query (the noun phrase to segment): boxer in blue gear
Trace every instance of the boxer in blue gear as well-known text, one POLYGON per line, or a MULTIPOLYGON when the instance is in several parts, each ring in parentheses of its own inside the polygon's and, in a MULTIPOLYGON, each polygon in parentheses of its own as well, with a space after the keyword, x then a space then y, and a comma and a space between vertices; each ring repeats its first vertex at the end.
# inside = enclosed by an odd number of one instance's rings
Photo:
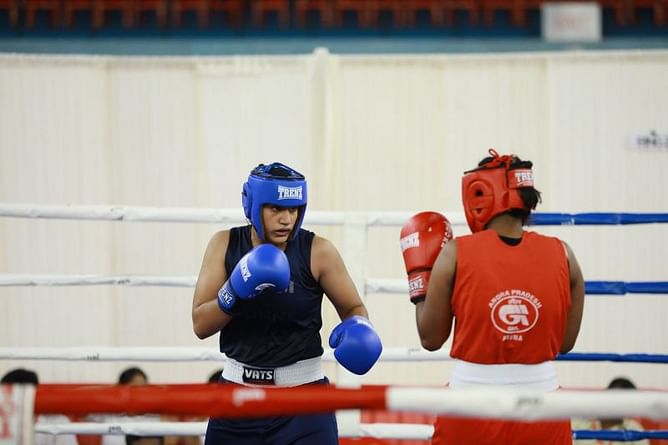
MULTIPOLYGON (((338 251, 331 242, 301 227, 307 203, 307 184, 303 175, 280 162, 254 168, 242 188, 242 206, 250 224, 218 232, 210 240, 205 253, 193 298, 192 315, 194 332, 201 340, 219 332, 220 351, 228 356, 220 382, 250 386, 295 386, 329 383, 322 371, 321 306, 325 294, 342 320, 329 337, 329 345, 335 349, 335 357, 347 370, 363 375, 375 364, 382 350, 380 339, 368 319, 368 314, 338 251)), ((272 444, 325 445, 338 443, 338 432, 334 413, 250 419, 210 418, 205 441, 206 445, 230 443, 246 445, 272 444)))

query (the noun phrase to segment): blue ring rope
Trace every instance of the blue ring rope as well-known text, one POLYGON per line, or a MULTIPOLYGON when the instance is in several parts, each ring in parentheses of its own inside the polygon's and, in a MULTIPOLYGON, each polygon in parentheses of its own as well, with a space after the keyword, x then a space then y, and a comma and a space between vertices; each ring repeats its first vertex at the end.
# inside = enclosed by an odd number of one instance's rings
POLYGON ((585 281, 585 293, 589 295, 623 295, 629 293, 656 294, 668 294, 668 282, 633 282, 611 281, 585 281))
POLYGON ((572 430, 573 439, 586 440, 584 439, 595 440, 595 439, 602 440, 626 442, 635 441, 645 439, 668 439, 668 430, 641 431, 633 430, 572 430))
MULTIPOLYGON (((668 223, 668 213, 613 213, 601 212, 579 213, 548 213, 539 212, 531 214, 530 225, 619 225, 661 223, 668 223)), ((585 285, 586 295, 623 295, 629 293, 658 294, 668 293, 668 282, 630 282, 626 283, 621 281, 587 281, 585 285)))
POLYGON ((586 353, 572 352, 565 354, 559 354, 555 359, 559 361, 603 361, 618 362, 641 363, 668 363, 668 355, 664 354, 632 353, 627 353, 623 354, 617 353, 586 353))
POLYGON ((531 214, 530 225, 621 225, 638 224, 661 223, 668 223, 668 213, 607 213, 603 212, 581 213, 548 213, 538 212, 531 214))

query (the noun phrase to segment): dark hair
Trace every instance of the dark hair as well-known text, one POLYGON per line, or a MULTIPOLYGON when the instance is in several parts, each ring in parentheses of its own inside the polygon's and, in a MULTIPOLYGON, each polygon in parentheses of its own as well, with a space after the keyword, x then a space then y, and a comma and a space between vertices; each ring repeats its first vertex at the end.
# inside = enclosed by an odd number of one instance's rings
POLYGON ((636 389, 636 387, 634 383, 629 379, 625 377, 618 377, 614 379, 608 384, 608 389, 636 389))
POLYGON ((218 383, 220 382, 220 378, 222 374, 223 369, 222 368, 215 371, 210 375, 208 379, 208 383, 218 383))
POLYGON ((119 384, 128 384, 133 378, 137 376, 142 376, 148 382, 148 377, 144 371, 137 367, 132 367, 124 370, 120 375, 118 381, 119 384))
MULTIPOLYGON (((536 208, 538 204, 542 202, 541 192, 533 187, 523 187, 518 189, 521 198, 525 208, 519 209, 511 209, 504 213, 506 213, 515 218, 521 219, 523 225, 529 221, 532 210, 536 208)), ((517 155, 512 155, 512 160, 507 170, 524 169, 531 169, 533 165, 532 161, 520 159, 517 155)), ((488 156, 481 160, 478 164, 479 167, 483 166, 496 158, 488 156)))
POLYGON ((19 368, 8 372, 4 375, 0 381, 0 383, 5 384, 31 384, 36 385, 39 383, 37 373, 31 370, 23 369, 24 368, 19 368))

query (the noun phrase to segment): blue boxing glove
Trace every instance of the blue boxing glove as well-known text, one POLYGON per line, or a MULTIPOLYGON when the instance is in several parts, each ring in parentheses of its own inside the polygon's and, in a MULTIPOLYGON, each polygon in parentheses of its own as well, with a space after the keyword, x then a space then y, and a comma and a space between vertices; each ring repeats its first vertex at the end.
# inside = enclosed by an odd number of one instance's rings
POLYGON ((353 316, 343 321, 334 328, 329 338, 329 346, 335 349, 334 354, 337 361, 345 368, 354 374, 361 375, 369 371, 378 359, 382 351, 382 345, 379 337, 368 319, 361 316, 353 316))
POLYGON ((254 298, 267 288, 274 288, 280 292, 287 291, 290 280, 290 267, 287 257, 283 251, 271 244, 261 244, 242 257, 233 270, 228 279, 218 292, 217 297, 218 305, 223 312, 234 315, 233 307, 238 299, 246 300, 254 298))

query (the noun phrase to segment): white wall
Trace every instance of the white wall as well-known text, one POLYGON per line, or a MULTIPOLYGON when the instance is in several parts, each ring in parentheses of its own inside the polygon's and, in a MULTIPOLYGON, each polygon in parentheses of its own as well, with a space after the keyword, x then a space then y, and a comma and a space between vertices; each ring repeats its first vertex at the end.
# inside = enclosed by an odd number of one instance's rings
MULTIPOLYGON (((307 174, 310 186, 310 210, 460 210, 459 182, 462 171, 475 165, 490 146, 534 160, 538 186, 545 194, 541 211, 609 211, 668 212, 668 150, 627 149, 627 136, 652 130, 668 133, 668 51, 481 55, 337 56, 320 51, 308 56, 192 58, 155 58, 0 56, 0 201, 13 203, 138 205, 174 207, 238 207, 241 187, 249 170, 259 162, 282 161, 307 174)), ((0 288, 0 346, 216 346, 216 338, 198 341, 191 331, 189 289, 107 287, 0 288)), ((214 225, 127 223, 10 219, 0 219, 0 273, 65 273, 165 275, 197 275, 206 241, 219 228, 214 225)), ((667 226, 645 225, 633 227, 556 227, 543 230, 565 238, 577 253, 587 280, 666 281, 667 226)), ((623 297, 588 297, 578 352, 668 352, 667 296, 630 295, 623 297)), ((626 374, 644 386, 668 386, 668 374, 661 365, 559 363, 560 380, 567 386, 603 386, 616 374, 626 374)), ((400 295, 367 295, 367 305, 387 347, 418 346, 412 306, 400 295)), ((126 363, 28 362, 0 361, 0 373, 21 364, 38 370, 43 381, 113 381, 126 363)), ((379 278, 400 278, 405 275, 398 247, 398 228, 369 229, 366 267, 353 274, 379 278)), ((364 383, 439 384, 447 380, 448 365, 386 363, 365 376, 364 383)), ((154 382, 204 381, 216 363, 141 364, 154 382)), ((345 249, 342 228, 312 227, 345 249)), ((332 309, 326 308, 325 337, 335 321, 332 309)))

